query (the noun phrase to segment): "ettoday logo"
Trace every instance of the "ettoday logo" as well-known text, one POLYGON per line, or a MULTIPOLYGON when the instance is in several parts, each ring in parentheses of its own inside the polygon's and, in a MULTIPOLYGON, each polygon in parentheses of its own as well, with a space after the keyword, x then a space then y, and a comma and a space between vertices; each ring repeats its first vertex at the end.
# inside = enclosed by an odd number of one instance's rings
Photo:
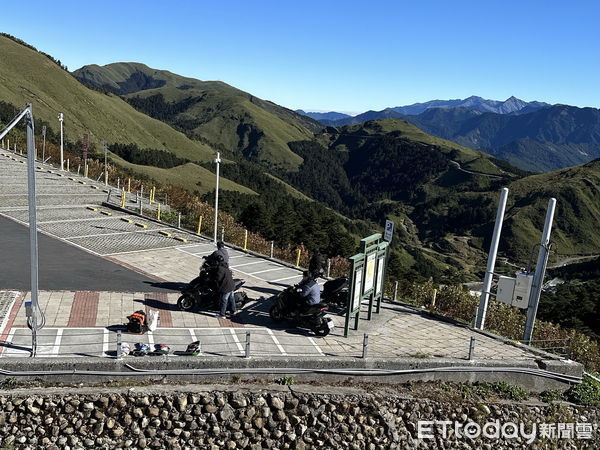
POLYGON ((449 421, 418 421, 417 426, 418 439, 434 439, 436 434, 445 439, 452 434, 458 439, 475 439, 482 437, 489 439, 500 439, 504 440, 522 438, 527 444, 531 444, 536 438, 565 439, 591 439, 594 426, 589 423, 533 423, 529 425, 522 423, 507 422, 502 423, 498 419, 481 425, 475 422, 464 423, 449 421))

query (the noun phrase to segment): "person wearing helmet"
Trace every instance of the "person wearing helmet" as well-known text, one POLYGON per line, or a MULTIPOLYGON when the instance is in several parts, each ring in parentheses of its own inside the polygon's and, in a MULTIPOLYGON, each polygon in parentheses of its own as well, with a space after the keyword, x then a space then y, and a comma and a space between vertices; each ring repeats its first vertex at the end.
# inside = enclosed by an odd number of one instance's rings
POLYGON ((216 250, 211 254, 209 258, 215 258, 219 255, 222 257, 224 262, 228 265, 229 259, 228 251, 227 250, 223 241, 218 241, 217 244, 217 250, 216 250))
POLYGON ((236 306, 234 293, 235 285, 231 271, 226 264, 222 255, 217 255, 216 259, 219 263, 216 269, 215 277, 216 281, 216 288, 218 293, 221 297, 220 308, 220 314, 216 317, 221 318, 225 318, 225 314, 228 308, 229 308, 232 314, 236 314, 236 306))

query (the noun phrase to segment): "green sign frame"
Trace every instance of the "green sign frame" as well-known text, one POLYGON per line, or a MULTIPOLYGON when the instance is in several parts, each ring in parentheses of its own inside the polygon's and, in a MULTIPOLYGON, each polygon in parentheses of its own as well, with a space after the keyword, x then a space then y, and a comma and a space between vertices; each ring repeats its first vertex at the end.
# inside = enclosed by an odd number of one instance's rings
POLYGON ((368 300, 367 320, 371 320, 374 307, 376 314, 380 312, 387 272, 387 267, 389 243, 382 240, 382 236, 379 232, 361 240, 361 252, 349 258, 351 266, 349 277, 349 297, 347 306, 344 336, 347 337, 349 332, 351 319, 354 319, 354 330, 358 330, 361 308, 365 300, 368 300))

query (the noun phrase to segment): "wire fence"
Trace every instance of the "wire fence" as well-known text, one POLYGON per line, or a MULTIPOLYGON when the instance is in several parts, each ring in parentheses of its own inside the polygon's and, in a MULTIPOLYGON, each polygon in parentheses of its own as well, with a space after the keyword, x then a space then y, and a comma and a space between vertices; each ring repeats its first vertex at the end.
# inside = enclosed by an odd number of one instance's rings
MULTIPOLYGON (((339 358, 412 358, 418 360, 445 358, 457 360, 506 360, 533 359, 539 356, 525 350, 488 337, 468 335, 437 337, 422 337, 375 334, 354 335, 346 338, 336 335, 318 337, 293 330, 277 330, 258 328, 161 328, 142 334, 132 334, 121 328, 78 329, 74 328, 46 328, 37 333, 36 357, 81 357, 132 358, 143 343, 147 348, 145 354, 153 356, 163 356, 157 346, 168 346, 166 357, 194 356, 207 357, 236 357, 240 358, 263 357, 276 358, 280 357, 339 358), (191 343, 196 343, 197 349, 190 350, 191 343)), ((32 356, 31 333, 27 328, 13 328, 4 342, 0 342, 0 358, 32 356)))

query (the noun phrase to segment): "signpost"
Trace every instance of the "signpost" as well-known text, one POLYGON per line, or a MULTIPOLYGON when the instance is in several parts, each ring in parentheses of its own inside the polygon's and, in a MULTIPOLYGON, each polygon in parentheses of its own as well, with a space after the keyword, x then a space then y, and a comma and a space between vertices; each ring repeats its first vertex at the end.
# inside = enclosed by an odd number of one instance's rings
POLYGON ((385 227, 384 237, 383 239, 388 242, 391 242, 393 237, 394 227, 394 222, 390 220, 386 220, 385 227))
POLYGON ((349 279, 350 292, 346 315, 344 336, 347 337, 349 332, 351 319, 354 319, 354 330, 358 330, 361 308, 364 301, 368 300, 367 320, 371 320, 374 306, 375 312, 379 314, 384 291, 389 242, 381 241, 382 235, 378 233, 361 240, 361 252, 350 258, 351 267, 349 279))

